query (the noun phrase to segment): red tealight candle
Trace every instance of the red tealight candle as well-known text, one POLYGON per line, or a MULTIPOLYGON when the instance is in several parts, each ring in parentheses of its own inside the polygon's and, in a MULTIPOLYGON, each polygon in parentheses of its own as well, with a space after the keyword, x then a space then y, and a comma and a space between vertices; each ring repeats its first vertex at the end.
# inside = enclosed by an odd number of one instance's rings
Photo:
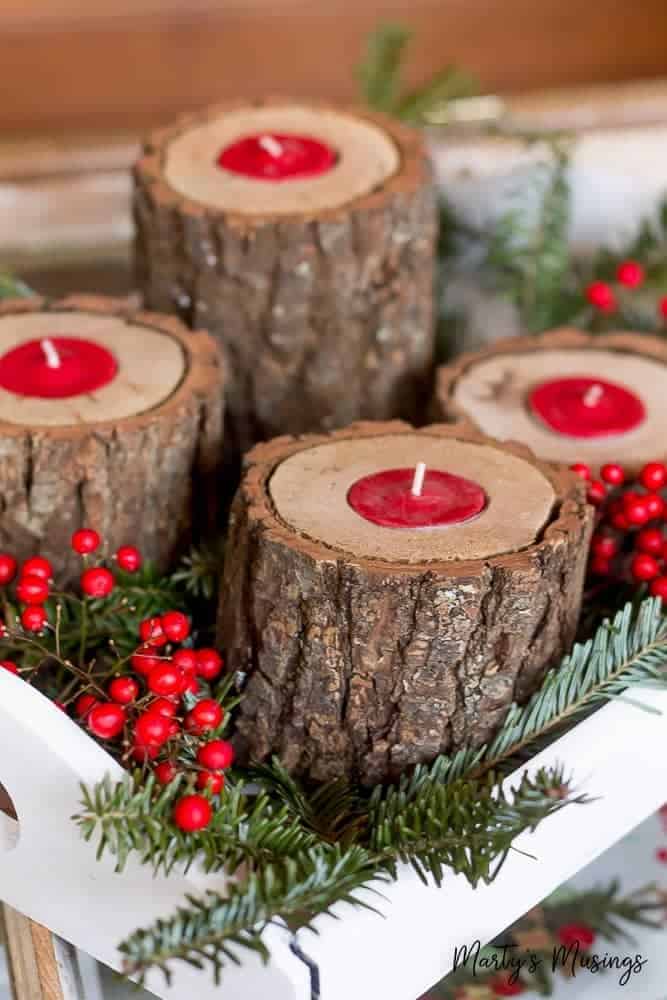
POLYGON ((381 526, 396 528, 415 528, 436 527, 461 523, 478 515, 485 508, 487 500, 485 492, 477 483, 459 476, 437 470, 426 470, 422 462, 415 469, 405 468, 385 470, 359 479, 349 489, 347 499, 351 507, 363 518, 381 526))
POLYGON ((262 133, 244 137, 224 148, 216 161, 220 167, 237 174, 256 179, 270 181, 280 181, 318 176, 331 170, 338 159, 334 149, 323 142, 312 137, 282 133, 262 133))
POLYGON ((118 368, 116 360, 110 351, 98 344, 84 339, 58 336, 39 340, 30 340, 10 350, 0 357, 0 387, 21 396, 49 399, 63 399, 94 392, 110 382, 116 376, 118 368))
POLYGON ((541 383, 532 390, 528 399, 528 405, 534 416, 555 432, 575 438, 593 438, 628 433, 640 425, 646 417, 646 409, 641 399, 630 390, 618 384, 586 376, 576 376, 549 380, 541 383))

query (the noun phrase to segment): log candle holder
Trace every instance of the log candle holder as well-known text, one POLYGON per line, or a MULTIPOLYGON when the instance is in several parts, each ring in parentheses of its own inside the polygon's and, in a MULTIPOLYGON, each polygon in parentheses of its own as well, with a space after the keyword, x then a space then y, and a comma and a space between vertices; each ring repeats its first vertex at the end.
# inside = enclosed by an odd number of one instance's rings
POLYGON ((281 434, 334 429, 357 419, 415 418, 430 383, 434 340, 433 293, 436 206, 424 144, 418 132, 369 111, 276 100, 227 103, 188 117, 150 137, 135 170, 136 259, 139 283, 149 307, 178 313, 189 325, 205 327, 218 337, 227 354, 230 380, 226 393, 228 443, 243 451, 257 441, 281 434))
POLYGON ((0 545, 20 558, 40 552, 51 560, 58 574, 66 578, 80 572, 80 558, 70 551, 71 533, 84 526, 96 529, 112 549, 124 543, 138 544, 144 556, 163 568, 188 541, 196 522, 198 530, 213 526, 218 488, 216 476, 222 442, 223 370, 217 345, 207 334, 188 332, 176 318, 130 310, 121 300, 80 296, 53 303, 37 299, 12 300, 0 305, 0 545))
POLYGON ((260 760, 275 752, 291 770, 319 781, 345 774, 370 783, 393 777, 409 766, 488 739, 514 699, 525 699, 571 643, 578 620, 592 516, 581 480, 567 470, 542 464, 520 445, 502 445, 473 431, 438 424, 417 431, 401 422, 357 424, 326 436, 284 437, 255 447, 246 458, 247 468, 233 508, 219 619, 230 667, 248 675, 240 710, 239 735, 250 756, 260 760), (414 464, 422 493, 411 497, 414 464))
POLYGON ((571 329, 561 329, 542 334, 502 340, 480 351, 463 355, 437 371, 433 418, 461 421, 501 440, 510 439, 524 443, 545 460, 567 463, 583 462, 596 469, 607 462, 619 462, 633 472, 649 461, 667 457, 667 446, 664 429, 667 422, 667 345, 662 338, 635 333, 589 334, 571 329))

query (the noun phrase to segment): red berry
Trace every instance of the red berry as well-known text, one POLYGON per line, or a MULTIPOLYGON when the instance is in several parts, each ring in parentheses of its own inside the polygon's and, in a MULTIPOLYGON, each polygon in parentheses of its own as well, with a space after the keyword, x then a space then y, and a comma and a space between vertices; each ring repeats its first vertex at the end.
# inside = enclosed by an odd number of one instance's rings
POLYGON ((614 463, 608 463, 602 466, 600 474, 603 481, 610 485, 619 486, 623 484, 625 480, 625 473, 623 468, 620 464, 614 463))
POLYGON ((169 611, 162 616, 161 620, 162 630, 169 640, 173 642, 181 642, 188 637, 190 630, 190 624, 186 615, 178 611, 169 611))
POLYGON ((199 682, 197 678, 189 673, 184 676, 181 694, 189 693, 195 695, 199 692, 200 688, 199 682))
POLYGON ((48 621, 48 617, 44 608, 38 605, 29 605, 22 613, 20 618, 22 626, 26 631, 35 632, 41 632, 48 621))
POLYGON ((131 664, 135 671, 141 675, 146 676, 150 673, 153 668, 159 665, 162 661, 158 656, 154 655, 154 650, 151 646, 139 646, 131 658, 131 664))
POLYGON ((150 703, 146 711, 150 712, 154 712, 166 718, 172 718, 176 715, 177 708, 176 704, 167 698, 162 697, 156 699, 150 703))
POLYGON ((101 541, 99 534, 95 531, 91 529, 80 529, 73 533, 71 540, 71 546, 74 551, 82 555, 89 554, 97 550, 101 541))
POLYGON ((196 785, 200 790, 208 790, 211 794, 215 795, 219 794, 224 786, 224 775, 208 771, 203 771, 198 774, 196 785))
POLYGON ((104 702, 93 706, 88 714, 87 723, 90 730, 95 736, 106 740, 115 738, 122 732, 125 722, 125 711, 121 706, 110 702, 104 702))
POLYGON ((611 568, 611 564, 609 559, 602 556, 596 556, 591 560, 590 567, 590 572, 595 575, 602 576, 606 576, 610 574, 611 568))
POLYGON ((570 466, 570 470, 576 473, 585 480, 590 481, 591 477, 591 470, 589 466, 583 463, 575 463, 570 466))
POLYGON ((0 553, 0 586, 9 583, 15 577, 17 570, 17 562, 14 557, 6 553, 0 553))
POLYGON ((172 659, 174 663, 185 673, 193 673, 198 665, 198 656, 193 649, 181 649, 174 652, 172 659))
POLYGON ((641 470, 639 478, 641 483, 647 490, 654 491, 662 489, 667 483, 667 467, 662 462, 649 462, 641 470))
POLYGON ((112 700, 122 705, 126 705, 135 701, 139 694, 139 684, 131 677, 118 677, 113 679, 109 685, 109 694, 112 700))
POLYGON ((83 693, 77 699, 74 708, 76 715, 82 718, 85 717, 94 705, 98 704, 98 701, 96 697, 90 693, 83 693))
POLYGON ((638 533, 635 540, 635 546, 638 551, 652 555, 662 555, 664 537, 661 530, 657 528, 645 528, 638 533))
POLYGON ((590 503, 595 506, 599 506, 606 500, 607 492, 605 484, 598 480, 594 480, 589 483, 587 498, 590 503))
POLYGON ((47 582, 53 578, 53 568, 51 563, 44 557, 37 556, 32 557, 25 561, 22 567, 21 572, 22 577, 33 576, 40 577, 47 582))
POLYGON ((139 630, 139 634, 143 642, 147 645, 157 648, 165 645, 168 641, 167 637, 164 633, 162 626, 161 618, 157 616, 152 617, 144 620, 140 623, 139 630))
POLYGON ((170 720, 164 716, 155 712, 145 712, 136 719, 135 730, 135 736, 137 744, 141 746, 160 746, 169 738, 170 732, 170 720))
POLYGON ((115 558, 119 567, 126 572, 133 573, 139 569, 142 563, 142 558, 138 549, 132 546, 122 546, 116 551, 115 558))
POLYGON ((221 671, 223 666, 223 661, 221 657, 215 649, 204 648, 197 651, 196 656, 196 671, 198 675, 209 681, 215 679, 221 671))
POLYGON ((660 597, 663 602, 667 602, 667 576, 659 576, 651 582, 650 591, 651 596, 660 597))
POLYGON ((173 737, 180 734, 181 730, 180 722, 176 719, 169 719, 169 737, 173 737))
POLYGON ((561 926, 557 931, 557 935, 560 943, 567 947, 577 944, 584 950, 589 949, 594 943, 596 939, 596 933, 590 926, 580 923, 572 923, 561 926))
POLYGON ((619 264, 617 269, 616 276, 619 283, 627 287, 634 288, 641 286, 644 282, 645 274, 644 269, 638 261, 628 260, 619 264))
POLYGON ((657 493, 646 493, 643 499, 647 506, 650 520, 661 518, 665 511, 665 503, 662 497, 657 493))
POLYGON ((103 567, 92 567, 84 571, 81 576, 80 581, 81 589, 86 596, 97 598, 102 598, 107 596, 112 592, 114 585, 114 576, 109 570, 103 567))
POLYGON ((633 525, 644 525, 650 518, 649 507, 645 499, 634 494, 627 494, 624 498, 624 514, 628 522, 633 525))
POLYGON ((489 980, 489 985, 495 997, 509 997, 521 995, 525 992, 526 988, 520 979, 514 977, 509 973, 500 973, 489 980))
POLYGON ((667 540, 663 543, 662 554, 662 559, 666 561, 667 563, 667 540))
POLYGON ((178 771, 175 765, 169 761, 163 761, 155 767, 154 772, 156 780, 161 784, 166 785, 170 783, 177 775, 178 771))
POLYGON ((640 553, 633 558, 631 565, 631 572, 634 579, 638 581, 650 581, 659 575, 660 567, 657 561, 650 555, 640 553))
POLYGON ((197 760, 204 767, 213 770, 223 770, 231 766, 234 759, 234 750, 232 744, 225 740, 214 740, 200 747, 197 753, 197 760))
POLYGON ((49 593, 49 586, 47 581, 40 576, 32 575, 26 575, 21 578, 18 583, 16 589, 16 593, 19 600, 24 603, 31 604, 40 604, 47 600, 49 593))
POLYGON ((0 669, 2 669, 16 675, 19 673, 17 665, 13 661, 7 660, 0 660, 0 669))
POLYGON ((212 699, 203 699, 197 703, 185 717, 185 728, 192 733, 201 733, 215 729, 222 721, 224 716, 224 712, 218 702, 212 699))
POLYGON ((147 682, 149 690, 154 694, 163 696, 167 696, 181 693, 184 676, 181 670, 168 661, 160 664, 152 669, 148 677, 147 682))
POLYGON ((596 534, 592 537, 591 544, 591 551, 597 556, 607 559, 612 558, 618 551, 618 542, 616 538, 610 535, 602 534, 596 534))
POLYGON ((212 818, 212 808, 210 802, 201 795, 187 795, 178 800, 175 806, 173 814, 174 821, 177 827, 186 832, 193 832, 203 829, 208 826, 212 818))
POLYGON ((142 764, 155 759, 158 755, 160 751, 158 745, 151 745, 147 746, 135 744, 132 749, 132 755, 133 759, 142 764))
POLYGON ((586 297, 589 303, 601 312, 613 312, 616 308, 616 300, 612 288, 606 283, 599 280, 588 285, 586 289, 586 297))
POLYGON ((660 298, 658 305, 659 312, 664 319, 667 319, 667 296, 660 298))
POLYGON ((624 513, 619 511, 612 514, 610 521, 612 526, 618 530, 623 532, 628 530, 630 525, 628 520, 624 513))

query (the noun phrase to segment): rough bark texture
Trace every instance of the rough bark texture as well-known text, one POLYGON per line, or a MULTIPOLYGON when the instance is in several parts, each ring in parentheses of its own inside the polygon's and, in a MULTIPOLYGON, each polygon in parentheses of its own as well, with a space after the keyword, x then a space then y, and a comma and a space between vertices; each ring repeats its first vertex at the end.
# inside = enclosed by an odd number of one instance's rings
MULTIPOLYGON (((464 353, 448 364, 439 367, 436 372, 435 389, 431 410, 431 419, 456 421, 472 428, 476 428, 474 416, 468 409, 461 406, 454 396, 458 380, 472 368, 484 361, 507 354, 575 349, 614 351, 624 354, 633 354, 667 366, 667 344, 663 338, 642 333, 623 332, 606 334, 593 334, 570 328, 561 328, 540 334, 518 337, 508 337, 477 351, 464 353)), ((667 447, 663 436, 657 451, 662 447, 662 455, 658 453, 650 457, 657 459, 667 456, 667 447)), ((619 367, 619 381, 623 381, 622 363, 619 367)), ((633 470, 632 461, 624 461, 624 465, 633 470)), ((656 436, 660 438, 660 427, 656 427, 656 436)))
POLYGON ((119 300, 78 296, 61 301, 15 300, 0 305, 0 317, 14 312, 51 309, 117 315, 167 333, 182 343, 189 361, 184 378, 174 393, 152 410, 121 420, 56 427, 33 428, 0 421, 0 546, 21 558, 39 552, 51 559, 60 581, 80 573, 80 558, 70 551, 70 534, 82 526, 96 528, 112 552, 119 544, 137 544, 145 557, 164 567, 187 545, 194 532, 198 534, 214 525, 219 490, 217 480, 223 433, 223 368, 219 350, 208 334, 188 332, 175 318, 133 311, 119 300))
POLYGON ((185 199, 164 183, 163 160, 170 140, 195 124, 238 107, 238 103, 212 109, 151 136, 135 171, 136 260, 139 284, 150 308, 178 312, 189 325, 204 326, 219 338, 225 350, 230 378, 227 392, 228 436, 242 452, 255 442, 280 434, 328 430, 358 419, 416 418, 430 391, 434 340, 433 297, 436 207, 428 163, 421 137, 404 126, 362 110, 354 113, 381 126, 398 145, 401 167, 381 188, 342 207, 307 216, 274 218, 224 214, 185 199))
MULTIPOLYGON (((550 523, 535 544, 521 551, 479 561, 409 565, 362 559, 297 534, 282 522, 273 509, 267 487, 272 470, 289 455, 332 438, 314 436, 296 440, 286 437, 255 448, 247 457, 247 470, 234 504, 220 610, 220 636, 226 647, 230 667, 249 675, 240 709, 239 734, 249 754, 258 760, 276 752, 290 770, 320 780, 344 774, 372 783, 390 778, 406 768, 462 746, 479 744, 492 734, 512 701, 529 697, 546 670, 565 652, 573 640, 579 612, 592 518, 581 481, 566 470, 538 463, 522 446, 495 444, 534 463, 553 484, 558 499, 550 523)), ((403 423, 355 425, 337 433, 339 438, 414 431, 403 423)), ((427 433, 493 444, 473 431, 430 426, 427 433)))

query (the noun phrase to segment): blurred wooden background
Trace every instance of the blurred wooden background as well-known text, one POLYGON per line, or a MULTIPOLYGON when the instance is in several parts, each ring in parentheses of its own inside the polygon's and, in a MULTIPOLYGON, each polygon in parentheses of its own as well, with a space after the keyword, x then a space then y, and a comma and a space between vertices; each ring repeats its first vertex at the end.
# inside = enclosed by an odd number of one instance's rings
POLYGON ((667 73, 667 3, 663 0, 588 0, 380 0, 0 0, 0 129, 29 130, 103 129, 141 126, 222 96, 279 92, 301 95, 352 96, 355 91, 354 71, 367 36, 381 20, 400 20, 415 29, 415 39, 411 53, 412 82, 418 82, 450 61, 478 75, 484 89, 508 92, 552 86, 661 76, 667 73))

